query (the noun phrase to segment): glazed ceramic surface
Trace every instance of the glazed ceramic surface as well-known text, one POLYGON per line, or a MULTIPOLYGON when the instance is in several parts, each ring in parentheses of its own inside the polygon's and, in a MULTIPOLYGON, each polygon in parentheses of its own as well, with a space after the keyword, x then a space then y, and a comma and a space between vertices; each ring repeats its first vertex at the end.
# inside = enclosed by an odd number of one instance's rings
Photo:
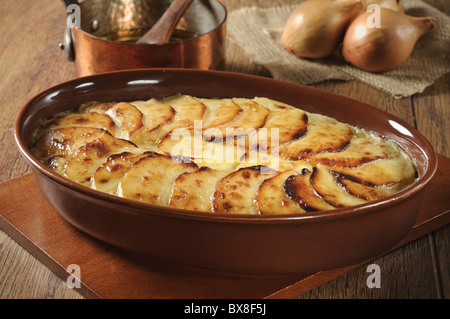
POLYGON ((389 251, 411 230, 416 220, 424 189, 436 171, 437 156, 429 142, 418 132, 404 121, 377 108, 349 98, 306 86, 260 77, 226 72, 178 69, 148 69, 108 73, 80 78, 55 86, 33 97, 20 111, 15 124, 15 138, 20 151, 32 167, 38 186, 45 197, 69 223, 92 236, 113 245, 151 255, 162 259, 198 267, 231 272, 258 273, 309 273, 363 262, 389 251), (268 216, 213 214, 150 205, 102 193, 77 184, 45 168, 30 152, 33 133, 42 121, 57 113, 69 110, 89 101, 131 101, 140 99, 159 98, 179 93, 208 98, 245 97, 268 97, 312 112, 326 115, 345 123, 375 132, 387 139, 394 140, 410 154, 416 164, 418 176, 416 183, 395 195, 363 205, 323 212, 268 216))

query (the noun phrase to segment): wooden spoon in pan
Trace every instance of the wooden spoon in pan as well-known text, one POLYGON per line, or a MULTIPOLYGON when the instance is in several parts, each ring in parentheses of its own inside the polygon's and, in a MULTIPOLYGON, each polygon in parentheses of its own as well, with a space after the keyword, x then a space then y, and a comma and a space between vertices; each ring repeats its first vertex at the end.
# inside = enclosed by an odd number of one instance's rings
POLYGON ((152 28, 140 38, 137 42, 139 44, 161 44, 169 42, 170 38, 174 31, 179 21, 183 16, 194 0, 174 0, 166 11, 152 28))

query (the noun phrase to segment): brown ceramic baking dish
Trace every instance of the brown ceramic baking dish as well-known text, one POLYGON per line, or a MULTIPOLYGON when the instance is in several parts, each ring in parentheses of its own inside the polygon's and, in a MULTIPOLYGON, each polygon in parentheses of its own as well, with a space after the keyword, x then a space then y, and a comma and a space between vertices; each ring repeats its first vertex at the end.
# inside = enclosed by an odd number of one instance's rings
POLYGON ((377 108, 349 98, 306 86, 260 77, 216 71, 169 69, 144 70, 122 71, 79 78, 53 87, 32 98, 21 110, 15 123, 15 138, 21 153, 32 167, 36 181, 43 195, 69 223, 97 239, 119 247, 147 254, 173 262, 222 271, 252 273, 308 273, 360 263, 389 251, 411 230, 417 217, 424 189, 437 168, 437 156, 429 142, 412 127, 400 119, 377 108), (30 152, 33 132, 43 120, 56 113, 71 109, 86 101, 128 101, 168 96, 177 92, 205 98, 230 97, 267 97, 296 106, 308 111, 327 115, 343 122, 376 132, 388 139, 394 140, 410 153, 417 167, 418 178, 415 184, 392 196, 368 204, 330 211, 288 215, 261 216, 257 215, 231 215, 196 212, 155 206, 109 195, 84 187, 56 174, 43 166, 30 152))

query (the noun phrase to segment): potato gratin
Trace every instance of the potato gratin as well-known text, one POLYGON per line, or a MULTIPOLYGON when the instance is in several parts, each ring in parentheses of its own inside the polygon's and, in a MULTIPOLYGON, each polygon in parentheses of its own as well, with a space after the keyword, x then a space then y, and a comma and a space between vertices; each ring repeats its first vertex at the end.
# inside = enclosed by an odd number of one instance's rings
POLYGON ((102 192, 152 204, 197 211, 237 214, 288 214, 327 210, 362 204, 391 195, 412 184, 416 177, 415 166, 409 155, 395 143, 370 132, 339 122, 326 116, 310 113, 286 104, 265 98, 204 99, 185 95, 176 95, 161 99, 151 99, 144 101, 109 103, 92 102, 84 104, 72 111, 56 115, 47 121, 35 132, 33 154, 49 168, 73 181, 102 192))

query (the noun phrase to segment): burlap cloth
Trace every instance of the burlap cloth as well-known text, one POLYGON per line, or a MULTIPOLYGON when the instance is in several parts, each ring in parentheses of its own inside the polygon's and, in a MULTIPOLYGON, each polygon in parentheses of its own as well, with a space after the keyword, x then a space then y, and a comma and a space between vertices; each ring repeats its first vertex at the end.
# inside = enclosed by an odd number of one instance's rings
POLYGON ((345 80, 358 80, 392 95, 397 98, 405 97, 422 92, 439 78, 450 71, 450 17, 431 6, 419 0, 405 0, 406 14, 414 16, 431 16, 437 18, 437 28, 420 38, 408 60, 404 64, 392 71, 381 73, 375 73, 367 72, 347 64, 338 55, 322 59, 299 59, 286 52, 280 43, 281 35, 288 17, 297 5, 283 6, 268 8, 246 7, 230 12, 227 27, 229 39, 240 47, 249 55, 253 62, 262 66, 269 70, 274 78, 304 84, 310 84, 332 79, 345 80))

